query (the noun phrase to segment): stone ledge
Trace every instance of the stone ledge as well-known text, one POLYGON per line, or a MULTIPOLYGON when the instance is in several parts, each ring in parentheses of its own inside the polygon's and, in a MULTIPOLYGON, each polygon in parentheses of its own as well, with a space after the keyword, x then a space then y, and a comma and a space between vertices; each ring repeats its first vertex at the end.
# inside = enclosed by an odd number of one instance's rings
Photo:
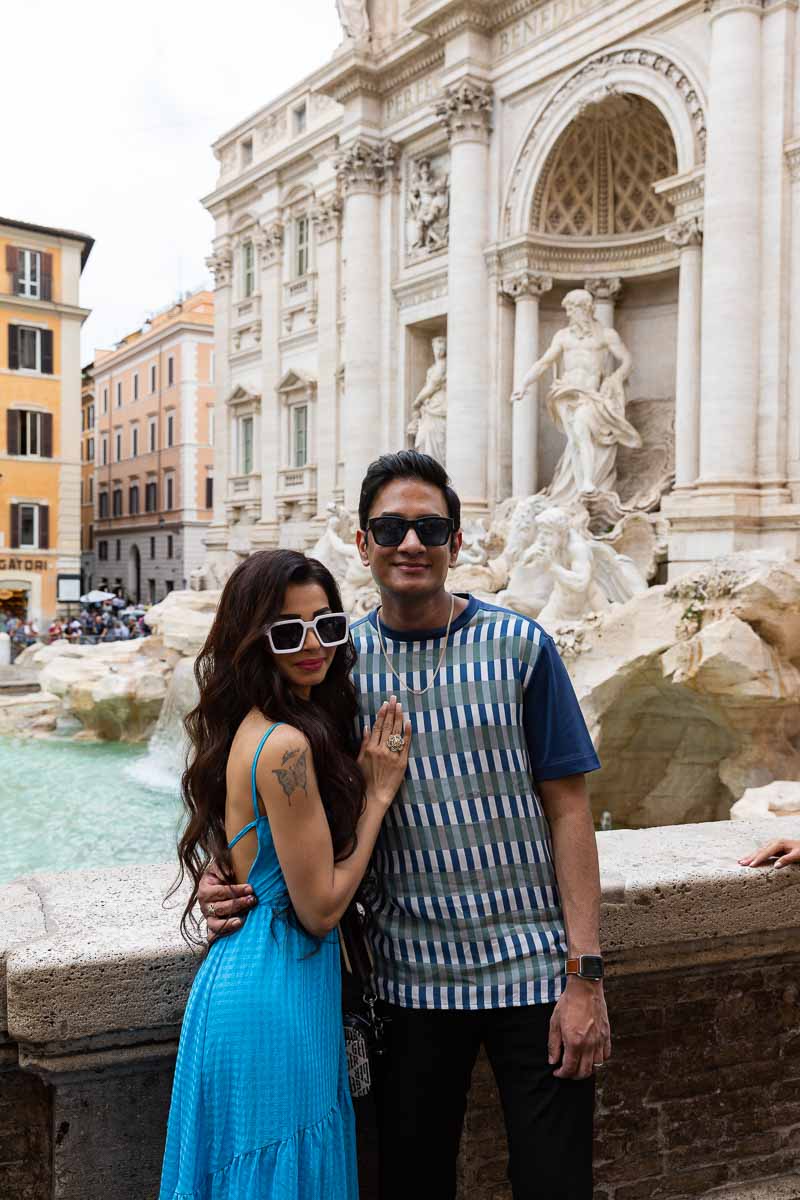
POLYGON ((800 1200, 800 1174, 788 1179, 780 1179, 776 1178, 765 1180, 756 1185, 746 1185, 732 1189, 728 1188, 716 1189, 706 1194, 707 1200, 800 1200))
MULTIPOLYGON (((103 1047, 125 1041, 125 1031, 136 1030, 135 1044, 150 1032, 157 1043, 164 1029, 178 1026, 199 957, 186 948, 178 929, 181 901, 175 896, 166 907, 161 902, 176 874, 169 865, 125 868, 28 877, 0 890, 0 1032, 25 1045, 26 1053, 39 1060, 34 1048, 52 1045, 55 1059, 69 1053, 99 1053, 103 1047)), ((795 945, 800 899, 800 870, 739 868, 736 858, 777 835, 775 821, 717 823, 598 834, 603 884, 602 941, 612 975, 781 953, 795 945)), ((781 821, 780 831, 800 838, 800 819, 781 821)))

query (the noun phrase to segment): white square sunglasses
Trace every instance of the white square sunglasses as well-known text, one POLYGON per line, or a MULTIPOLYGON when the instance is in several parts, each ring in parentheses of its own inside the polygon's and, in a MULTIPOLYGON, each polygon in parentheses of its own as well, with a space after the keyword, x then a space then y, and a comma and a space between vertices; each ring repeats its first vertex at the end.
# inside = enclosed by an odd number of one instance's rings
POLYGON ((310 621, 305 621, 299 618, 289 618, 269 626, 266 632, 271 649, 277 655, 295 653, 303 648, 307 631, 312 628, 318 641, 323 648, 332 648, 345 643, 349 637, 350 621, 347 613, 322 613, 310 621))

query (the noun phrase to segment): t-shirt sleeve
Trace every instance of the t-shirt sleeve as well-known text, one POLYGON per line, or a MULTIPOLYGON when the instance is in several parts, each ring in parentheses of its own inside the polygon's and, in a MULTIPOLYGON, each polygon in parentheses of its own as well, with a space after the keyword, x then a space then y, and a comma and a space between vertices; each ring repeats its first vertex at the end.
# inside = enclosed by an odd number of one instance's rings
POLYGON ((549 780, 599 769, 601 765, 588 731, 570 678, 551 637, 542 634, 538 654, 524 692, 523 722, 533 777, 540 780, 549 780))

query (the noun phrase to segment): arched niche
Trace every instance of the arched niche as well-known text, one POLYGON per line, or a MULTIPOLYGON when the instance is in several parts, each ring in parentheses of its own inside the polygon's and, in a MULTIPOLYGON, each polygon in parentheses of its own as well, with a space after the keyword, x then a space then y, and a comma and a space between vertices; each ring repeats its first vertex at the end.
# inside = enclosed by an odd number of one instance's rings
POLYGON ((502 220, 503 239, 523 236, 529 233, 537 185, 545 172, 549 158, 563 134, 582 112, 613 97, 627 96, 647 102, 660 113, 671 133, 675 148, 677 175, 690 172, 703 164, 705 144, 705 100, 699 84, 687 69, 677 62, 669 52, 645 46, 619 48, 594 57, 556 86, 540 107, 526 132, 511 169, 505 192, 502 220))

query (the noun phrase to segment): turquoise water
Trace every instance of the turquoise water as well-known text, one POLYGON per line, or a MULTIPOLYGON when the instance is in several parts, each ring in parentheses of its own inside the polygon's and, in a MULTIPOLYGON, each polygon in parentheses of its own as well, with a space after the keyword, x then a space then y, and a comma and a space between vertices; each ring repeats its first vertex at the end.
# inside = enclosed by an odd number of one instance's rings
POLYGON ((149 748, 115 743, 95 744, 66 741, 0 738, 0 885, 29 872, 72 870, 125 864, 175 861, 176 832, 182 817, 177 772, 153 769, 149 748))

